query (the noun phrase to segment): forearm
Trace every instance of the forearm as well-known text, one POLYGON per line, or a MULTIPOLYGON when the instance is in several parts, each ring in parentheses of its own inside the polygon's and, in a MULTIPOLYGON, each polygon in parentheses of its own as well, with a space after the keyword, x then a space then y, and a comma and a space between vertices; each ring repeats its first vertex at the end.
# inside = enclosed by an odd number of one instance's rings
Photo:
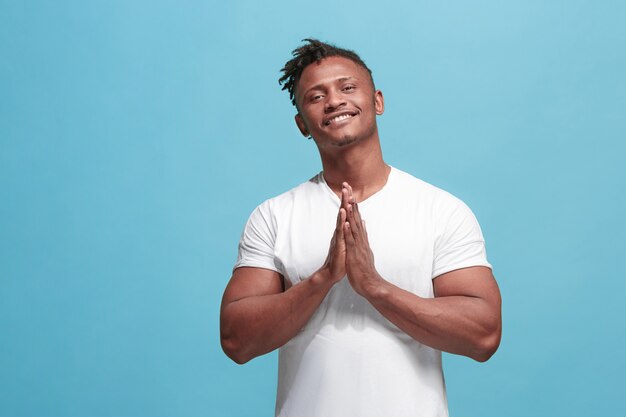
POLYGON ((481 362, 487 360, 495 351, 499 344, 501 332, 500 312, 485 300, 478 297, 466 296, 448 296, 432 298, 420 297, 383 280, 364 295, 381 314, 418 342, 440 350, 469 357, 481 362))
POLYGON ((221 337, 223 349, 227 355, 237 363, 244 363, 256 357, 274 350, 291 340, 306 323, 318 307, 334 283, 326 277, 323 272, 318 271, 310 277, 280 293, 247 297, 230 302, 223 307, 221 314, 221 337))

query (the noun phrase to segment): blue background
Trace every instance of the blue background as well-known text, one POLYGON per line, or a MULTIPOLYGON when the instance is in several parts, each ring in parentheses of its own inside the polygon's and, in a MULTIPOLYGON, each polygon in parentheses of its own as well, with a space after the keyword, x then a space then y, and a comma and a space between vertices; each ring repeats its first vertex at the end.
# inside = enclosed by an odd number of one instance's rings
POLYGON ((302 182, 320 170, 316 147, 297 132, 288 95, 278 87, 279 70, 303 37, 315 36, 358 51, 370 67, 386 99, 386 112, 379 120, 385 161, 453 193, 470 205, 480 221, 503 296, 504 334, 500 349, 486 365, 445 354, 445 368, 452 416, 560 416, 625 415, 625 277, 621 264, 625 255, 626 3, 615 1, 496 1, 316 2, 118 1, 0 1, 0 413, 4 416, 272 416, 276 384, 276 353, 259 358, 241 367, 229 361, 219 348, 219 303, 236 256, 237 241, 248 215, 257 204, 302 182))

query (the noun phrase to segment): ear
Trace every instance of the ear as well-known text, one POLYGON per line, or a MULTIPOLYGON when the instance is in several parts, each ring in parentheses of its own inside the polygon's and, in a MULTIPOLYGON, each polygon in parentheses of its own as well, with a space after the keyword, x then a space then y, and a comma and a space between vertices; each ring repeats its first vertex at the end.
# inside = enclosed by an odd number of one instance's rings
POLYGON ((375 98, 375 106, 376 114, 381 116, 384 112, 384 98, 383 94, 381 90, 376 90, 374 100, 375 98))
POLYGON ((303 136, 308 137, 310 134, 308 129, 301 115, 299 113, 295 115, 295 121, 298 128, 302 134, 303 136))

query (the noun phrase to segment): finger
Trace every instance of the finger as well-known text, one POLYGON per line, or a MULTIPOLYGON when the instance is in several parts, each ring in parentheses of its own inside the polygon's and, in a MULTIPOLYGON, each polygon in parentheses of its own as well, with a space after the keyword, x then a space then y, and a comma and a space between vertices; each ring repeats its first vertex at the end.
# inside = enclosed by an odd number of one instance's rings
POLYGON ((340 206, 339 212, 338 210, 336 225, 336 230, 338 230, 340 229, 342 225, 341 218, 341 210, 342 208, 340 206))
POLYGON ((363 235, 366 240, 368 241, 368 235, 366 227, 366 223, 365 220, 361 220, 362 230, 363 235))
POLYGON ((354 203, 353 202, 353 200, 352 189, 349 183, 343 181, 342 185, 342 189, 346 190, 345 202, 345 206, 343 206, 347 209, 348 204, 354 203))
POLYGON ((353 205, 354 214, 355 218, 358 222, 360 225, 361 219, 362 221, 359 209, 359 205, 355 202, 353 205))
POLYGON ((355 240, 352 234, 350 223, 351 222, 347 221, 344 224, 344 233, 346 246, 349 248, 353 247, 355 244, 355 240))
POLYGON ((334 231, 333 234, 331 242, 331 246, 334 246, 336 243, 338 238, 341 239, 343 238, 343 224, 341 212, 341 209, 340 209, 337 216, 336 226, 334 231))
POLYGON ((346 212, 344 208, 340 208, 339 213, 339 221, 337 227, 337 235, 339 239, 343 239, 344 237, 344 228, 343 226, 346 222, 346 212))
POLYGON ((362 220, 357 203, 353 203, 353 213, 354 221, 353 228, 360 234, 362 234, 362 228, 363 230, 362 224, 362 220))
POLYGON ((354 205, 350 204, 348 210, 348 217, 347 219, 350 226, 349 230, 352 237, 355 238, 358 236, 358 224, 356 219, 355 218, 354 205))
POLYGON ((347 185, 347 183, 343 183, 341 194, 341 207, 344 207, 342 208, 347 209, 347 206, 349 202, 349 193, 348 188, 344 185, 347 185))

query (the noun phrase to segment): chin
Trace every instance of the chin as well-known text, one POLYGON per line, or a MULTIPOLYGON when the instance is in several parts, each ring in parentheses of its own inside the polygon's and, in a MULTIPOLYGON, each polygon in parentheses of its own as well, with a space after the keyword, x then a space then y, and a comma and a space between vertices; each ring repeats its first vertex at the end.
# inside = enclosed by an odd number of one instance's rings
POLYGON ((358 141, 358 138, 354 136, 344 136, 344 137, 337 141, 332 143, 333 146, 338 147, 343 147, 348 146, 358 141))

